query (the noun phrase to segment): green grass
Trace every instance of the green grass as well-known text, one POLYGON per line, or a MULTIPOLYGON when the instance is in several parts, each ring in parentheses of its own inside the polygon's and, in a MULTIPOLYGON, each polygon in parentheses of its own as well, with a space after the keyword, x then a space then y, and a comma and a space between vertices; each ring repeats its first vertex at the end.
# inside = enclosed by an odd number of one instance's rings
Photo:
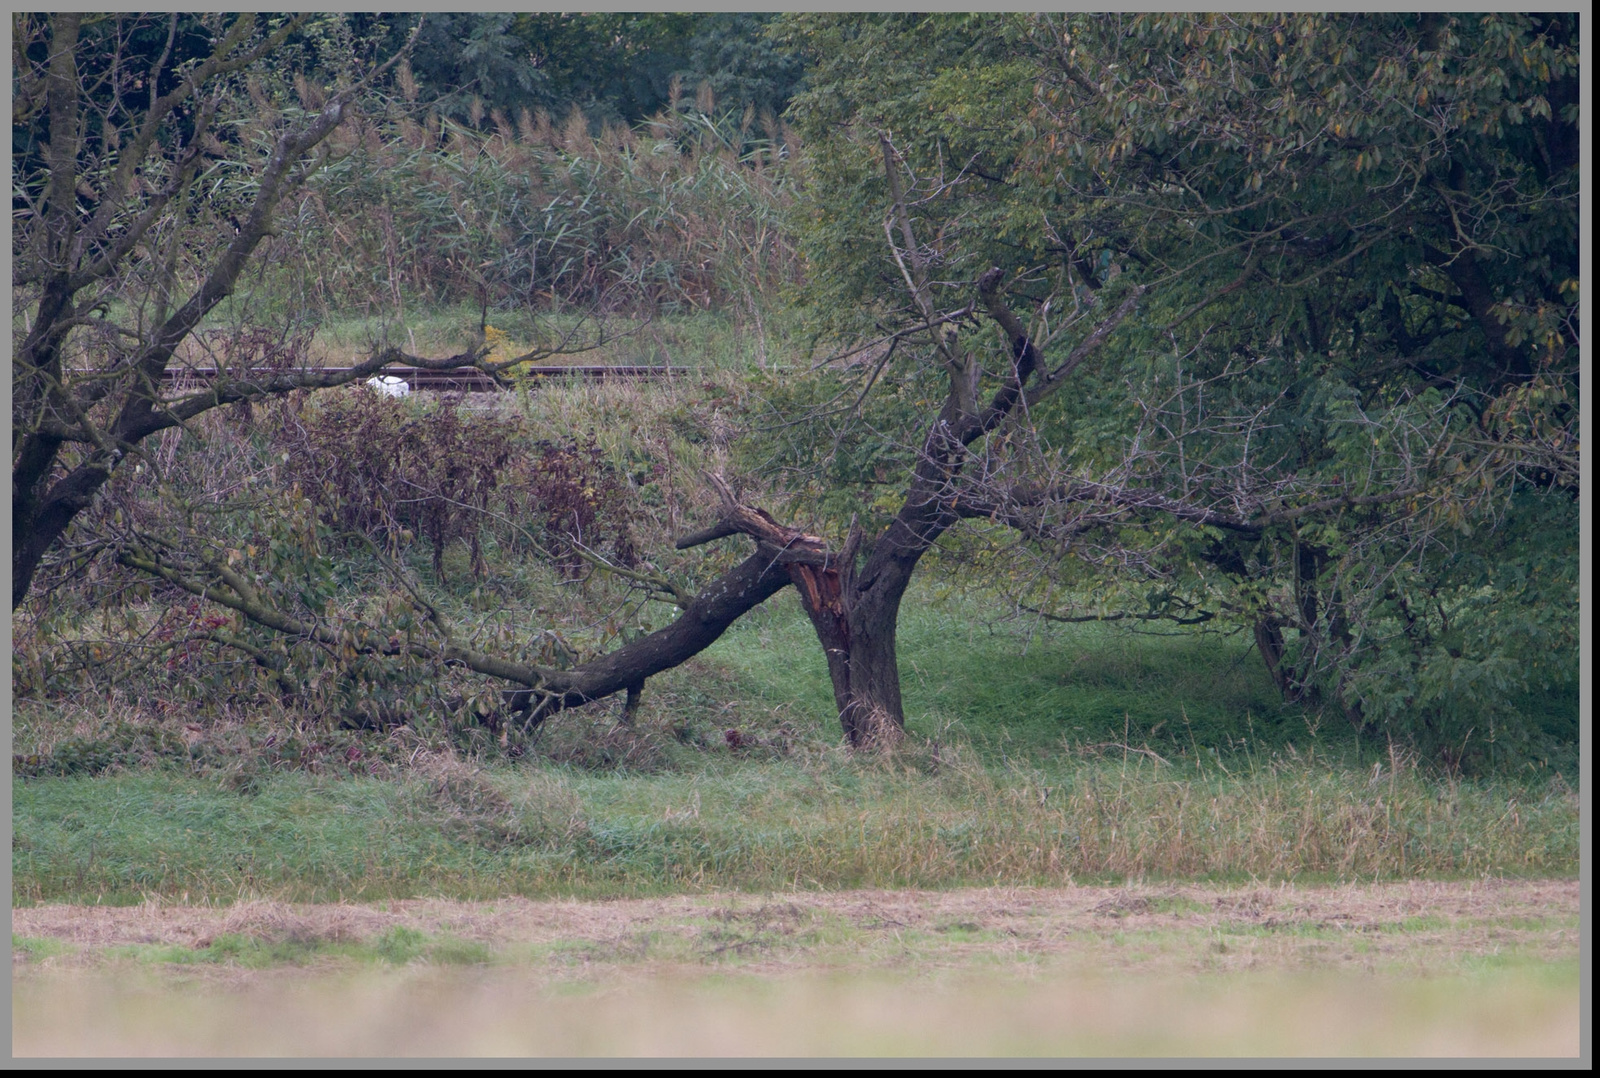
POLYGON ((76 953, 77 948, 68 942, 49 937, 28 937, 12 933, 12 953, 34 963, 54 958, 58 958, 76 953))
MULTIPOLYGON (((1379 746, 1369 745, 1365 756, 1350 724, 1283 703, 1244 638, 1211 634, 1154 635, 1090 624, 1061 627, 1024 620, 986 621, 986 607, 968 598, 934 599, 935 584, 919 580, 908 595, 897 630, 902 686, 911 731, 930 737, 952 734, 970 742, 983 759, 1000 763, 1018 756, 1036 762, 1060 755, 1064 746, 1124 745, 1149 749, 1168 759, 1218 751, 1312 752, 1370 765, 1379 746)), ((785 592, 739 622, 708 654, 742 676, 754 698, 770 706, 790 706, 818 721, 832 721, 833 705, 826 669, 813 633, 794 596, 785 592)))
MULTIPOLYGON (((616 726, 614 702, 560 716, 539 732, 522 762, 507 761, 487 739, 453 747, 428 735, 372 742, 372 760, 387 759, 381 777, 338 777, 346 743, 330 741, 321 773, 311 773, 315 733, 216 726, 203 752, 171 737, 130 741, 121 761, 174 744, 175 754, 119 764, 98 778, 42 769, 15 785, 13 859, 15 900, 135 903, 147 896, 228 901, 247 894, 316 901, 432 895, 641 895, 718 889, 767 890, 1095 882, 1145 878, 1342 880, 1489 875, 1564 876, 1577 871, 1577 800, 1565 782, 1507 775, 1466 781, 1426 771, 1384 746, 1358 744, 1345 727, 1315 731, 1315 717, 1280 704, 1239 641, 1217 636, 1143 636, 1095 625, 1037 631, 1015 622, 983 623, 975 603, 912 593, 903 620, 901 659, 912 737, 889 757, 854 757, 841 746, 822 658, 792 595, 745 619, 699 661, 651 681, 637 727, 616 726), (730 752, 721 734, 736 727, 755 748, 730 752)), ((26 711, 18 735, 38 753, 57 714, 26 711)), ((99 760, 92 735, 57 744, 99 760)))
POLYGON ((1222 771, 1221 767, 1090 761, 1043 770, 946 767, 935 772, 891 762, 862 763, 835 753, 804 760, 729 763, 694 774, 605 775, 542 767, 477 772, 458 763, 445 779, 420 775, 388 781, 275 773, 244 795, 203 779, 144 773, 20 781, 14 795, 13 893, 18 902, 135 903, 150 896, 223 902, 250 894, 307 902, 443 894, 457 897, 641 895, 721 889, 750 891, 1093 882, 1143 878, 1340 880, 1482 875, 1563 876, 1576 871, 1578 832, 1575 798, 1515 805, 1503 784, 1432 782, 1412 771, 1373 784, 1363 772, 1294 763, 1222 771))

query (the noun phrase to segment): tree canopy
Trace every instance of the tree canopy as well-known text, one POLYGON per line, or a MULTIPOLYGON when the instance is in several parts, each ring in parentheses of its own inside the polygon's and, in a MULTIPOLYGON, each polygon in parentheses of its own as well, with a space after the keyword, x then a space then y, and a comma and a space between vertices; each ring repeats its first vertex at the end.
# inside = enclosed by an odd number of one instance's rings
MULTIPOLYGON (((1322 16, 792 16, 781 24, 785 40, 808 51, 808 87, 790 110, 814 160, 803 225, 814 325, 832 335, 892 332, 966 309, 989 267, 1000 268, 1036 342, 1134 288, 1142 297, 1099 361, 1080 367, 1073 393, 1055 395, 984 449, 985 500, 1034 539, 1034 559, 1006 558, 997 577, 1056 617, 1102 616, 1106 609, 1050 609, 1051 594, 1115 578, 1122 603, 1142 595, 1148 617, 1243 620, 1286 696, 1335 702, 1359 725, 1422 722, 1493 740, 1514 696, 1540 680, 1532 659, 1575 646, 1577 316, 1576 18, 1569 16, 1350 15, 1322 16), (894 170, 883 171, 886 152, 904 169, 906 221, 892 221, 894 170), (918 275, 931 304, 913 300, 918 275)), ((943 379, 935 342, 890 360, 877 401, 826 437, 799 435, 786 465, 821 470, 832 487, 915 466, 914 401, 943 379)), ((993 341, 985 369, 1004 379, 1008 361, 993 341)))
MULTIPOLYGON (((638 123, 676 105, 680 95, 690 101, 706 93, 725 110, 780 114, 802 78, 800 59, 762 33, 775 16, 755 13, 505 13, 439 13, 428 18, 410 63, 422 93, 455 119, 470 117, 475 101, 483 116, 498 110, 515 122, 521 110, 544 111, 560 124, 575 107, 593 122, 638 123)), ((377 15, 353 18, 357 31, 398 46, 409 26, 403 16, 377 15)))

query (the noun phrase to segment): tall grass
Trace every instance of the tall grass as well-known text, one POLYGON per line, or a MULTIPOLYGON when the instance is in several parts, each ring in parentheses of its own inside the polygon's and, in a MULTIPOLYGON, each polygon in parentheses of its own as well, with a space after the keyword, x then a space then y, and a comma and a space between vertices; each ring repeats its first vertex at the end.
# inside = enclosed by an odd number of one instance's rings
POLYGON ((335 159, 311 184, 295 218, 270 254, 274 284, 322 316, 368 310, 404 322, 408 309, 463 301, 498 308, 559 310, 564 306, 651 311, 736 310, 759 321, 763 304, 800 272, 799 260, 782 227, 782 215, 800 181, 798 144, 776 121, 755 132, 747 118, 675 109, 636 129, 607 125, 596 136, 581 113, 562 123, 525 112, 516 124, 499 115, 488 134, 430 114, 423 123, 404 115, 350 125, 336 136, 335 159))
POLYGON ((562 768, 490 772, 442 756, 399 782, 276 775, 245 796, 202 780, 149 775, 21 781, 15 793, 14 894, 17 901, 136 902, 147 896, 229 901, 248 894, 300 901, 442 895, 476 899, 504 894, 608 896, 690 891, 1041 885, 1135 879, 1377 880, 1418 877, 1561 876, 1576 872, 1578 832, 1576 796, 1551 789, 1536 794, 1507 783, 1438 783, 1397 759, 1389 769, 1372 772, 1278 760, 1237 767, 1155 764, 1145 759, 1081 761, 1048 769, 987 770, 948 747, 864 764, 834 749, 770 763, 749 762, 687 775, 587 775, 562 768))
POLYGON ((841 747, 822 662, 803 616, 788 597, 743 622, 700 660, 650 681, 634 726, 618 725, 612 702, 557 717, 510 762, 487 736, 463 741, 421 722, 386 733, 336 730, 308 715, 107 712, 98 716, 31 701, 19 714, 18 749, 41 761, 15 788, 13 866, 17 901, 137 902, 145 895, 226 901, 252 893, 295 901, 442 895, 634 895, 692 890, 1051 884, 1169 878, 1339 880, 1495 875, 1566 876, 1577 870, 1578 804, 1571 787, 1548 772, 1468 781, 1420 768, 1399 748, 1311 737, 1305 713, 1284 711, 1277 726, 1247 715, 1260 688, 1253 666, 1227 661, 1238 645, 1214 638, 1141 637, 1082 625, 1033 637, 1016 623, 987 624, 969 601, 911 594, 903 654, 912 737, 898 754, 857 758, 841 747), (1092 702, 1083 708, 1075 693, 1043 690, 1081 683, 1092 702))

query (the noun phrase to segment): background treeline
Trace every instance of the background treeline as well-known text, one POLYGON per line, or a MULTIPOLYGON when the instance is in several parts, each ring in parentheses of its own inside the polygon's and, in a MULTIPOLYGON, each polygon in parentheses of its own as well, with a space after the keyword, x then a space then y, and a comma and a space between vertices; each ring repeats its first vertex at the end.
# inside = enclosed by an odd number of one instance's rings
MULTIPOLYGON (((384 92, 366 94, 320 151, 319 166, 292 206, 283 207, 252 284, 253 298, 313 316, 380 309, 390 316, 460 301, 506 308, 705 309, 772 301, 773 290, 796 277, 799 261, 778 218, 793 199, 801 169, 798 141, 778 118, 801 79, 799 56, 768 43, 768 15, 431 15, 384 92)), ((321 109, 333 88, 405 45, 415 16, 313 16, 237 84, 205 137, 216 158, 207 171, 203 198, 184 208, 194 230, 174 268, 177 277, 197 279, 205 251, 234 234, 257 182, 245 159, 265 149, 274 126, 321 109)), ((85 88, 94 110, 137 107, 144 93, 170 93, 215 44, 218 29, 202 15, 184 14, 173 20, 88 20, 83 36, 102 45, 124 70, 160 65, 153 87, 131 78, 118 94, 111 79, 85 88)), ((33 175, 46 175, 47 112, 36 109, 32 121, 13 124, 13 154, 33 175)), ((193 125, 193 109, 180 109, 168 137, 180 146, 193 125)), ((43 41, 26 46, 42 57, 43 41)))

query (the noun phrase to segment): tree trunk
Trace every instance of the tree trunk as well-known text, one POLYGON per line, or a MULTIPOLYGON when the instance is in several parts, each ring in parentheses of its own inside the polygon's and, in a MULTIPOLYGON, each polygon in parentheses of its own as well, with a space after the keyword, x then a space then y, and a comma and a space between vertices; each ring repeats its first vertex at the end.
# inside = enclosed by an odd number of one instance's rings
POLYGON ((789 573, 825 654, 842 730, 853 747, 895 743, 903 733, 905 724, 896 649, 898 611, 916 561, 906 564, 900 571, 877 575, 864 584, 853 574, 854 541, 847 541, 845 555, 826 567, 792 563, 789 573))
POLYGON ((402 641, 397 633, 388 638, 355 639, 337 624, 310 621, 277 608, 244 576, 220 561, 182 557, 165 561, 150 551, 128 547, 117 554, 122 565, 155 576, 200 597, 235 610, 258 625, 297 638, 367 654, 413 657, 462 667, 524 686, 502 692, 506 705, 524 715, 523 723, 530 727, 563 710, 626 691, 625 715, 630 720, 637 710, 646 679, 685 662, 715 642, 734 621, 791 583, 785 550, 758 542, 756 553, 717 578, 690 600, 672 624, 566 671, 505 659, 452 642, 448 631, 443 639, 402 641))
POLYGON ((863 532, 853 520, 843 547, 835 552, 824 539, 778 523, 764 511, 740 504, 717 476, 710 476, 722 497, 722 519, 717 524, 678 541, 681 550, 736 533, 748 534, 767 550, 772 564, 784 568, 816 633, 826 659, 842 730, 853 747, 895 743, 903 733, 905 723, 896 655, 896 625, 901 602, 919 558, 931 545, 931 537, 908 538, 912 532, 927 528, 934 537, 956 517, 932 499, 910 501, 871 552, 859 574, 856 565, 863 532))
POLYGON ((902 588, 886 601, 860 595, 851 619, 853 631, 848 701, 841 709, 841 724, 852 745, 892 745, 903 735, 905 724, 896 647, 896 629, 902 588))
POLYGON ((1254 637, 1258 651, 1270 676, 1285 701, 1292 701, 1294 697, 1292 680, 1282 665, 1284 646, 1283 638, 1279 627, 1272 620, 1264 619, 1257 622, 1254 627, 1254 637))
POLYGON ((778 550, 759 545, 754 554, 707 586, 670 625, 567 671, 540 671, 540 688, 507 691, 506 698, 511 707, 528 712, 527 724, 533 725, 566 708, 579 706, 624 690, 630 695, 625 706, 630 719, 638 707, 639 697, 647 678, 682 664, 718 640, 736 620, 789 584, 778 550))

